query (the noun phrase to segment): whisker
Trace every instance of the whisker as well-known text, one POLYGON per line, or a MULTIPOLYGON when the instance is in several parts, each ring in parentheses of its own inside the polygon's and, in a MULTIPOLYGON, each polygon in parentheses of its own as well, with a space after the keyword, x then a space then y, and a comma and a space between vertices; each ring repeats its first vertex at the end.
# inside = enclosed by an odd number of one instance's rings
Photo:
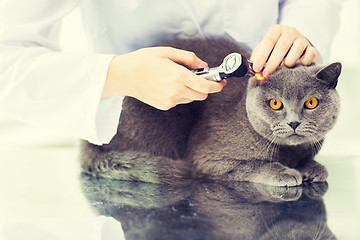
POLYGON ((320 220, 322 221, 318 224, 318 227, 313 239, 315 240, 318 239, 323 239, 321 238, 325 235, 326 229, 326 224, 324 220, 320 220))
MULTIPOLYGON (((271 143, 271 141, 267 141, 265 144, 261 144, 264 146, 262 146, 262 150, 256 154, 258 155, 256 156, 260 157, 264 152, 265 151, 269 148, 268 147, 271 143)), ((270 134, 265 135, 265 139, 269 139, 270 138, 271 140, 273 133, 268 133, 270 134)), ((259 144, 259 143, 263 143, 264 142, 260 140, 261 141, 256 142, 259 144)))
POLYGON ((312 137, 314 149, 314 153, 316 153, 321 149, 322 145, 322 143, 323 135, 318 135, 320 136, 314 135, 312 137))
POLYGON ((273 145, 272 151, 270 157, 271 155, 271 159, 274 159, 278 157, 275 155, 278 155, 279 149, 279 143, 278 145, 275 141, 277 138, 275 135, 272 140, 272 147, 273 145))

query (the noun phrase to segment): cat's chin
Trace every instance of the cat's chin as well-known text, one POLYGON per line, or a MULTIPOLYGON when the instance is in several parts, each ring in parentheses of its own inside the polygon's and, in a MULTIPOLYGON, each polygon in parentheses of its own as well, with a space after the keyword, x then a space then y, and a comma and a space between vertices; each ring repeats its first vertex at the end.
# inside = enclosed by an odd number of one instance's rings
POLYGON ((302 136, 297 134, 293 134, 284 138, 278 138, 276 142, 281 145, 286 145, 293 146, 302 144, 306 142, 307 142, 307 138, 304 136, 302 136))

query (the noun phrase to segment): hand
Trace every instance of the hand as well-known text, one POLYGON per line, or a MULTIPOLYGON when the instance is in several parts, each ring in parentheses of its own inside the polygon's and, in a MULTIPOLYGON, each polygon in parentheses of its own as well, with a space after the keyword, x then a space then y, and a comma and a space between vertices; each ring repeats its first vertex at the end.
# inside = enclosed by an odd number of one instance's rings
POLYGON ((167 110, 177 105, 191 102, 195 100, 205 100, 209 93, 213 93, 221 91, 226 81, 219 82, 210 81, 196 75, 186 68, 178 64, 182 64, 194 69, 205 67, 208 65, 198 58, 194 53, 169 47, 154 47, 141 49, 127 54, 114 57, 110 65, 107 78, 103 92, 103 97, 118 95, 130 96, 161 110, 167 110))
POLYGON ((295 28, 281 25, 273 25, 268 31, 261 42, 253 50, 251 58, 254 64, 254 70, 258 72, 262 71, 265 78, 269 76, 281 63, 288 67, 294 66, 297 62, 303 65, 310 65, 316 57, 317 51, 305 37, 297 30, 295 28), (264 69, 263 68, 266 62, 266 65, 264 69))

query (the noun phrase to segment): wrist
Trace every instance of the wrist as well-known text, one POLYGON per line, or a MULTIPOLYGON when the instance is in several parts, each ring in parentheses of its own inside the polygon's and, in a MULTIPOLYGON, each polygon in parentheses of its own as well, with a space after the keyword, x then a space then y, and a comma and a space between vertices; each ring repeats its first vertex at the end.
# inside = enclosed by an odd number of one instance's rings
POLYGON ((124 96, 129 95, 128 88, 128 83, 126 80, 126 75, 124 71, 122 70, 126 67, 124 67, 124 55, 119 55, 113 57, 109 65, 109 66, 102 94, 102 98, 113 96, 120 96, 118 95, 124 96))

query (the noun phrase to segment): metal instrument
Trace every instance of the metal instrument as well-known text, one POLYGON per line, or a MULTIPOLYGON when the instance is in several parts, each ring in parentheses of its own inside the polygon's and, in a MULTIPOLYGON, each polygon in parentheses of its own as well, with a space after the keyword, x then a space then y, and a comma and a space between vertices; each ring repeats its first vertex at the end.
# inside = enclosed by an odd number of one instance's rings
POLYGON ((255 76, 259 80, 263 80, 264 78, 261 73, 256 73, 253 69, 253 63, 245 58, 245 57, 238 53, 231 53, 224 58, 223 62, 220 66, 211 68, 207 67, 194 70, 193 71, 195 74, 203 77, 209 80, 217 81, 217 82, 221 81, 230 77, 242 77, 246 75, 251 76, 255 76))

